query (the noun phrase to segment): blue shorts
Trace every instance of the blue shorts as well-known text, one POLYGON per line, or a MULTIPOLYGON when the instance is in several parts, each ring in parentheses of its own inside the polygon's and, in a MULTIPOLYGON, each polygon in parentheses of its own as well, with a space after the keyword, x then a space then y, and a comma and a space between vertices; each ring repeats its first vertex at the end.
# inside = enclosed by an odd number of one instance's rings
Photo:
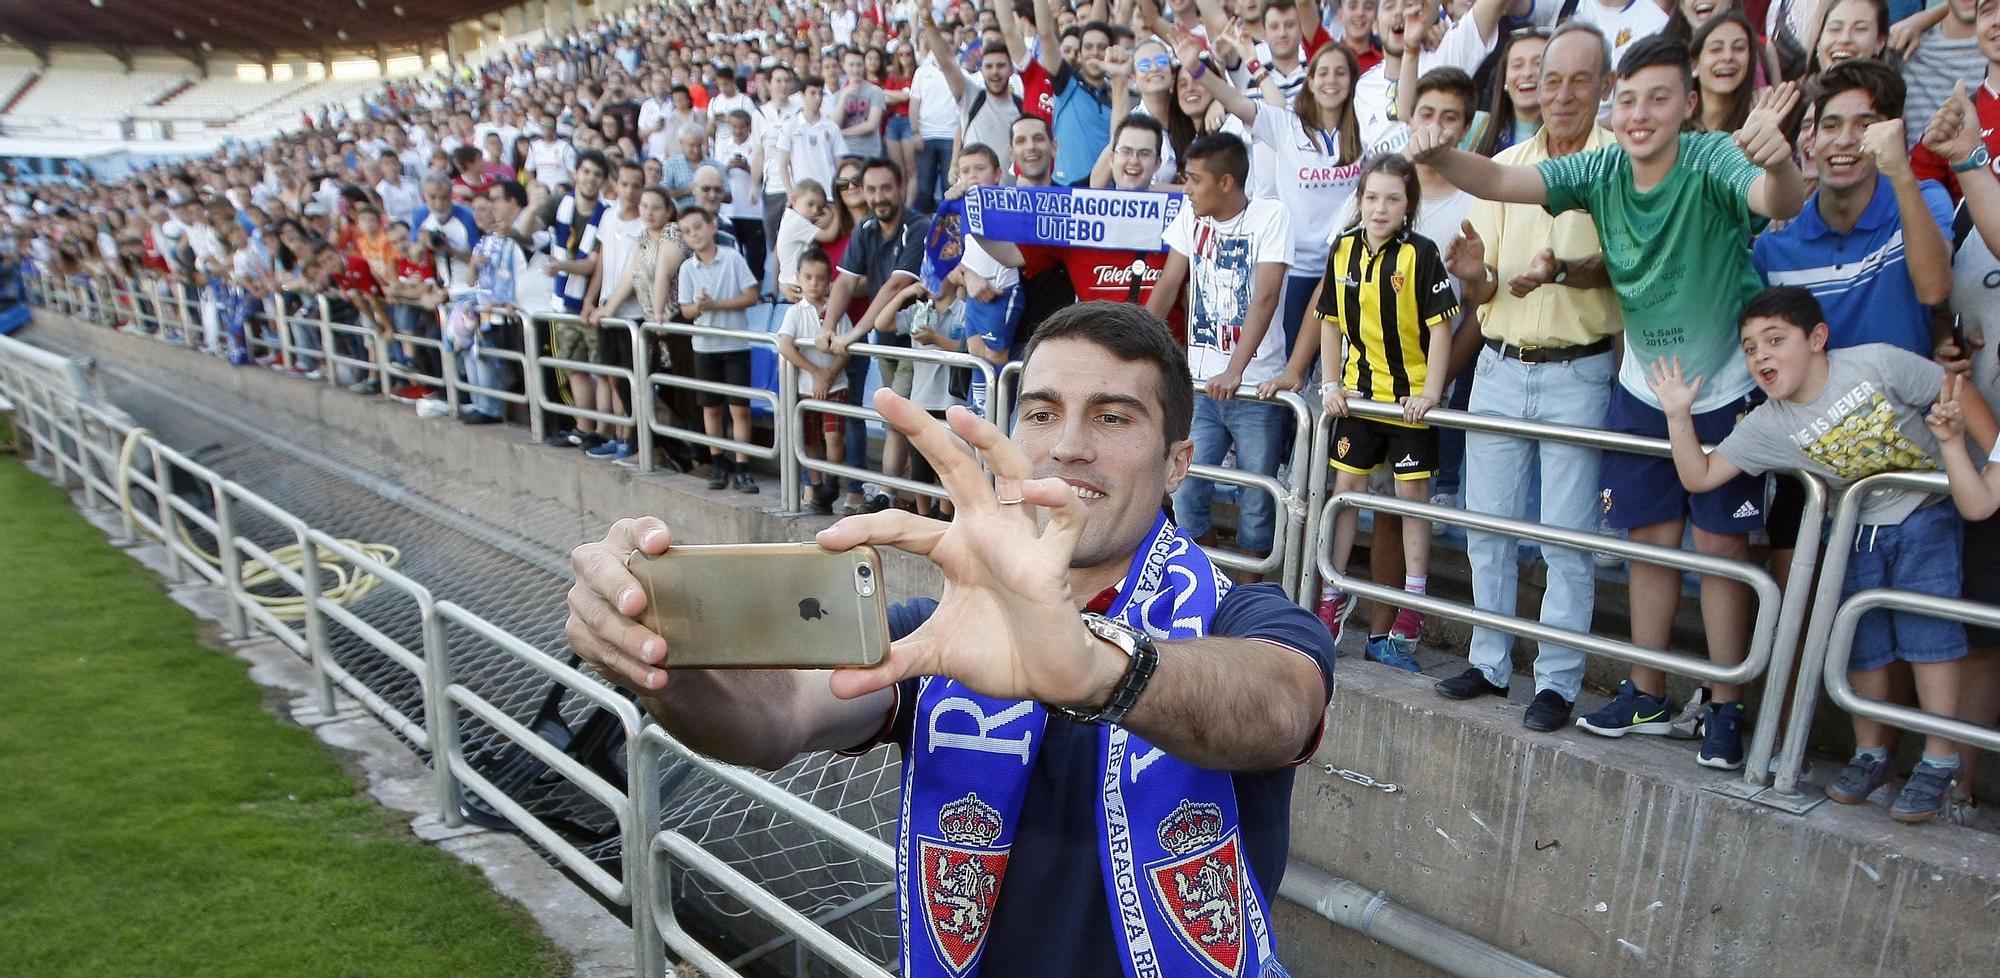
POLYGON ((968 336, 977 336, 993 350, 1006 349, 1012 352, 1016 331, 1023 309, 1022 287, 1018 284, 999 291, 991 302, 967 298, 965 309, 965 328, 968 336))
MULTIPOLYGON (((1899 525, 1861 526, 1854 541, 1842 541, 1851 547, 1842 590, 1843 599, 1869 588, 1888 588, 1950 598, 1960 596, 1961 556, 1961 521, 1952 503, 1934 502, 1917 509, 1899 525)), ((1878 608, 1866 612, 1858 623, 1847 669, 1851 672, 1876 670, 1896 660, 1918 663, 1941 662, 1960 658, 1967 654, 1967 635, 1962 623, 1904 611, 1878 608)))
MULTIPOLYGON (((1603 453, 1600 468, 1601 502, 1610 528, 1628 530, 1691 518, 1698 529, 1715 534, 1747 534, 1764 527, 1764 480, 1761 476, 1740 475, 1715 490, 1691 494, 1683 487, 1671 459, 1614 452, 1603 453)), ((1664 412, 1641 401, 1621 385, 1613 383, 1604 427, 1611 431, 1661 439, 1668 438, 1664 412)), ((1754 391, 1739 400, 1693 417, 1696 434, 1704 444, 1714 444, 1726 437, 1745 414, 1764 398, 1760 391, 1754 391)))
POLYGON ((913 137, 913 130, 909 116, 905 114, 890 114, 887 118, 885 135, 890 142, 899 142, 909 140, 913 137))

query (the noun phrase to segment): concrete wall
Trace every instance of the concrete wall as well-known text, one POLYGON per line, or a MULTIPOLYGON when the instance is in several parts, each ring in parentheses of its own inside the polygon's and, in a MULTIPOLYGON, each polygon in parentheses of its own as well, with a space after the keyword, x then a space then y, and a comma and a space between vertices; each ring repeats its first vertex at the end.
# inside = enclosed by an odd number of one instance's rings
MULTIPOLYGON (((1322 748, 1297 779, 1292 857, 1389 894, 1390 898, 1561 973, 1574 976, 1985 976, 2000 973, 2000 837, 1954 826, 1897 826, 1879 805, 1852 809, 1825 803, 1800 818, 1705 790, 1727 776, 1696 767, 1686 746, 1641 737, 1613 742, 1577 734, 1531 735, 1519 726, 1519 706, 1490 700, 1451 704, 1430 692, 1428 679, 1343 660, 1322 748), (1355 769, 1399 788, 1392 794, 1328 774, 1327 767, 1355 769)), ((527 442, 524 430, 418 419, 405 407, 172 349, 153 341, 44 318, 26 338, 82 352, 245 417, 267 412, 308 419, 347 439, 409 461, 412 480, 432 472, 554 501, 577 514, 572 538, 543 541, 564 548, 599 534, 607 514, 661 514, 685 542, 804 539, 826 521, 769 512, 775 497, 711 493, 694 477, 635 474, 527 442)), ((1276 913, 1284 962, 1297 976, 1430 976, 1436 971, 1282 901, 1276 913)), ((930 564, 900 557, 888 563, 893 593, 935 593, 939 583, 930 564)))

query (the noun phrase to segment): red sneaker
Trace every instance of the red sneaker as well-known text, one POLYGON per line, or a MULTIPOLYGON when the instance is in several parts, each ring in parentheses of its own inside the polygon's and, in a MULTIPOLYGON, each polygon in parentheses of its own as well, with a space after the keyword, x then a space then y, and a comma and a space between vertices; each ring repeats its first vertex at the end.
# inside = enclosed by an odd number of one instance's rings
POLYGON ((1405 608, 1399 610, 1392 625, 1391 634, 1413 640, 1419 637, 1420 628, 1424 618, 1423 614, 1414 610, 1405 608))
POLYGON ((1352 596, 1344 592, 1335 591, 1330 594, 1324 589, 1316 608, 1317 617, 1326 627, 1336 642, 1339 638, 1345 621, 1354 609, 1356 603, 1352 596))

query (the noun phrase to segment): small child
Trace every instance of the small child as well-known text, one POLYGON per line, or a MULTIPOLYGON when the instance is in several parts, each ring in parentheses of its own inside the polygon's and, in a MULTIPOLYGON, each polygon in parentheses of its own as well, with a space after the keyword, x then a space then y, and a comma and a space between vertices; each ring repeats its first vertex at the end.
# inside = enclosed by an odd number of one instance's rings
POLYGON ((817 181, 806 177, 795 182, 788 203, 776 232, 775 242, 778 294, 782 301, 798 302, 797 269, 802 256, 808 251, 832 240, 825 218, 829 208, 827 190, 817 181))
MULTIPOLYGON (((1666 416, 1678 476, 1689 492, 1708 491, 1744 473, 1758 475, 1782 467, 1813 471, 1835 490, 1882 471, 1936 470, 1939 446, 1923 415, 1942 392, 1942 367, 1887 343, 1827 351, 1828 328, 1818 301, 1802 287, 1771 287, 1749 301, 1739 320, 1743 351, 1754 380, 1769 399, 1745 415, 1712 454, 1703 452, 1691 412, 1703 378, 1685 378, 1678 358, 1654 362, 1647 380, 1666 416)), ((1885 490, 1871 494, 1862 506, 1860 531, 1851 546, 1841 597, 1884 586, 1948 598, 1960 594, 1961 530, 1957 513, 1917 491, 1885 490)), ((1882 701, 1891 697, 1888 667, 1898 659, 1910 663, 1921 707, 1944 716, 1957 715, 1960 666, 1968 648, 1962 624, 1897 610, 1873 610, 1865 615, 1857 629, 1847 677, 1861 695, 1882 701)), ((1922 758, 1893 804, 1890 814, 1901 822, 1923 822, 1939 814, 1961 768, 1957 747, 1944 737, 1928 736, 1922 758)), ((1859 805, 1891 776, 1889 729, 1878 721, 1853 717, 1857 752, 1826 790, 1831 800, 1859 805)), ((1713 741, 1718 727, 1735 739, 1720 751, 1705 742, 1703 756, 1725 759, 1717 767, 1741 767, 1740 703, 1713 704, 1706 720, 1713 741)))
MULTIPOLYGON (((796 262, 796 283, 799 293, 798 302, 790 307, 778 331, 778 353, 797 369, 799 395, 839 403, 848 402, 848 382, 845 369, 849 356, 844 352, 824 352, 813 343, 823 329, 822 314, 833 276, 831 260, 817 246, 806 251, 796 262)), ((841 462, 845 457, 845 416, 810 411, 803 422, 806 453, 817 459, 841 462), (822 433, 823 439, 813 438, 814 431, 822 433)), ((817 470, 807 471, 812 488, 810 507, 815 514, 831 516, 840 481, 817 470)), ((843 313, 836 332, 846 332, 852 325, 843 313)))
MULTIPOLYGON (((975 237, 967 234, 964 238, 961 262, 954 271, 965 291, 964 314, 971 353, 989 361, 997 370, 1005 366, 1017 351, 1015 336, 1025 302, 1019 269, 1005 264, 988 252, 975 237)), ((1002 183, 1002 174, 995 151, 978 143, 963 149, 959 167, 959 185, 951 196, 961 196, 973 186, 996 186, 1002 183)), ((982 379, 975 376, 968 405, 982 416, 987 416, 988 393, 982 379)))
MULTIPOLYGON (((1371 474, 1387 463, 1394 478, 1396 498, 1427 503, 1439 455, 1437 432, 1420 421, 1439 399, 1446 382, 1451 342, 1450 324, 1459 309, 1437 245, 1413 231, 1420 197, 1415 166, 1400 155, 1383 155, 1370 162, 1359 180, 1356 222, 1332 244, 1316 313, 1321 317, 1322 397, 1326 411, 1335 418, 1330 463, 1336 471, 1334 492, 1366 492, 1371 474), (1348 415, 1349 397, 1403 405, 1401 421, 1383 421, 1348 415)), ((1426 594, 1431 532, 1421 521, 1406 519, 1402 534, 1406 593, 1426 594)), ((1409 651, 1415 640, 1412 635, 1369 635, 1366 658, 1415 673, 1421 669, 1409 651)), ((1318 614, 1336 639, 1354 604, 1352 597, 1328 584, 1323 585, 1318 614)), ((1336 517, 1333 567, 1345 574, 1356 532, 1359 513, 1346 507, 1336 517)))
MULTIPOLYGON (((966 346, 968 303, 963 300, 954 275, 948 276, 935 297, 920 283, 911 283, 898 293, 879 314, 874 327, 884 334, 892 332, 909 336, 916 348, 928 347, 950 352, 962 352, 966 346)), ((952 393, 954 368, 939 363, 917 362, 912 373, 910 400, 935 418, 943 420, 949 407, 964 400, 952 393)), ((935 484, 936 472, 919 452, 912 456, 912 480, 935 484)), ((933 516, 933 496, 917 494, 914 502, 918 516, 933 516)), ((938 500, 939 513, 949 512, 949 501, 938 500)))
MULTIPOLYGON (((694 324, 721 329, 746 330, 750 327, 746 310, 758 303, 757 281, 739 251, 716 247, 717 216, 695 206, 679 216, 682 241, 689 254, 679 269, 677 294, 681 315, 694 324)), ((747 388, 751 385, 751 356, 748 341, 702 336, 691 337, 697 379, 747 388)), ((711 438, 725 438, 725 407, 730 438, 745 444, 754 436, 748 398, 700 391, 695 398, 702 409, 704 432, 711 438)), ((732 486, 746 495, 760 492, 744 453, 712 450, 708 489, 719 490, 732 486)))

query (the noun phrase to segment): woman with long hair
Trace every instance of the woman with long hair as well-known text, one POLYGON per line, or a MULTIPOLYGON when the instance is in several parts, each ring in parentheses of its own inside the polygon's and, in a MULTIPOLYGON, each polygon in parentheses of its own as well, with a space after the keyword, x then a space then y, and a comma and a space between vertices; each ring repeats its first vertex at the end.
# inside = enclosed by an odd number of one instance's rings
MULTIPOLYGON (((1129 58, 1115 45, 1105 53, 1105 67, 1111 90, 1111 131, 1115 133, 1128 115, 1135 113, 1152 117, 1166 130, 1154 183, 1163 189, 1175 189, 1183 182, 1178 163, 1187 147, 1199 134, 1196 123, 1181 107, 1177 90, 1181 74, 1165 44, 1151 37, 1139 43, 1129 58), (1138 97, 1135 104, 1126 77, 1136 84, 1138 97)), ((1247 132, 1200 85, 1193 86, 1203 100, 1203 114, 1226 120, 1247 142, 1247 132)), ((1107 144, 1091 172, 1092 187, 1111 187, 1112 148, 1107 144)))
MULTIPOLYGON (((1251 100, 1215 71, 1202 71, 1197 81, 1231 114, 1249 126, 1255 159, 1252 170, 1268 173, 1270 186, 1259 190, 1284 202, 1291 211, 1292 251, 1280 312, 1289 354, 1297 342, 1306 307, 1324 272, 1331 228, 1354 191, 1363 166, 1359 122, 1353 105, 1354 83, 1358 75, 1356 57, 1346 45, 1330 44, 1322 46, 1306 63, 1306 79, 1289 108, 1281 103, 1251 100)), ((1179 52, 1183 65, 1199 64, 1197 44, 1189 39, 1179 52)), ((1219 43, 1235 45, 1234 38, 1226 35, 1219 43)), ((1287 379, 1300 381, 1287 366, 1287 379)))
POLYGON ((1473 149, 1480 154, 1490 157, 1533 136, 1541 127, 1540 91, 1542 57, 1552 32, 1545 28, 1526 28, 1509 33, 1495 54, 1493 64, 1498 77, 1491 86, 1487 123, 1473 149))
MULTIPOLYGON (((1815 34, 1808 70, 1809 76, 1816 76, 1835 63, 1856 58, 1885 59, 1890 26, 1887 0, 1835 0, 1824 6, 1818 29, 1815 34)), ((1900 56, 1888 61, 1892 67, 1900 68, 1900 56)))
POLYGON ((862 161, 844 158, 837 168, 833 189, 834 201, 831 209, 836 229, 835 239, 821 247, 838 268, 853 231, 871 212, 861 186, 863 167, 862 161))
POLYGON ((1694 123, 1698 130, 1705 132, 1734 132, 1745 123, 1753 101, 1755 68, 1762 56, 1762 49, 1756 38, 1750 21, 1740 13, 1730 12, 1709 19, 1696 30, 1691 44, 1698 110, 1694 123))
POLYGON ((884 142, 888 155, 904 173, 912 176, 906 185, 906 206, 913 206, 917 198, 916 161, 917 140, 910 114, 910 88, 917 66, 912 44, 906 43, 898 45, 892 65, 886 66, 881 48, 871 48, 864 53, 865 74, 883 90, 887 104, 885 119, 884 142))

